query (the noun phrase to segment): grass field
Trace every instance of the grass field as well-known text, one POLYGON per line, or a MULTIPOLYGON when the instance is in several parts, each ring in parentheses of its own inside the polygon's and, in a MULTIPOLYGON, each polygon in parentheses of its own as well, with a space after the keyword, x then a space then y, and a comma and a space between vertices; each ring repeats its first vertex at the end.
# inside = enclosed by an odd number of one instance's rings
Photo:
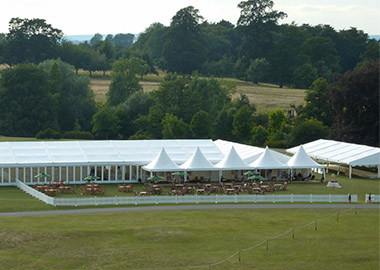
MULTIPOLYGON (((280 88, 276 85, 264 84, 254 84, 250 82, 246 82, 235 79, 223 79, 224 82, 228 81, 236 85, 236 92, 232 97, 238 97, 240 93, 247 95, 250 101, 256 105, 258 112, 268 112, 277 109, 286 109, 290 107, 290 105, 304 105, 305 103, 304 99, 306 94, 306 90, 286 88, 280 88)), ((90 87, 94 92, 96 102, 106 102, 106 93, 108 92, 111 79, 109 75, 104 76, 100 74, 95 73, 91 79, 90 87)), ((144 77, 143 81, 140 82, 145 92, 149 92, 158 88, 164 76, 161 72, 159 76, 153 75, 149 75, 144 77)))
POLYGON ((356 215, 353 209, 339 214, 339 222, 336 218, 336 210, 298 210, 198 210, 170 211, 149 211, 126 213, 79 214, 51 216, 9 217, 0 219, 0 269, 228 269, 379 269, 379 210, 360 209, 356 215), (243 250, 260 244, 255 249, 243 250), (295 239, 292 238, 292 228, 294 228, 295 239), (267 249, 267 238, 277 238, 269 240, 267 249), (315 220, 317 220, 317 230, 315 230, 315 220), (283 236, 276 237, 287 231, 283 236), (241 261, 239 262, 239 249, 241 261))

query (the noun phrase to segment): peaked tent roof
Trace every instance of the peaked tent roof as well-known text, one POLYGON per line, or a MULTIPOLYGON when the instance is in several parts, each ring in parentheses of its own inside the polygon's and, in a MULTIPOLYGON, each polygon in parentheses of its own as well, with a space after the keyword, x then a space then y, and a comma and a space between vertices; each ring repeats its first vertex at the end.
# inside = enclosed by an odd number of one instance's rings
POLYGON ((323 168, 324 166, 319 164, 310 158, 305 151, 302 145, 298 148, 298 149, 297 153, 286 163, 291 167, 289 168, 323 168))
MULTIPOLYGON (((248 145, 228 141, 217 139, 219 140, 214 141, 215 144, 225 156, 227 155, 232 145, 235 149, 238 154, 247 164, 251 163, 257 159, 264 151, 266 149, 262 148, 248 145)), ((286 155, 270 149, 269 151, 271 152, 273 156, 281 162, 285 164, 290 158, 291 157, 286 155)))
POLYGON ((244 160, 243 161, 236 151, 233 145, 230 150, 226 156, 218 163, 215 166, 223 170, 251 170, 252 168, 253 167, 249 166, 244 160))
POLYGON ((209 161, 208 161, 202 153, 199 147, 198 146, 196 150, 194 153, 186 162, 179 166, 183 169, 181 170, 190 171, 209 171, 218 170, 220 169, 216 167, 209 161))
POLYGON ((250 164, 250 166, 254 167, 256 169, 287 169, 290 167, 289 166, 282 163, 274 157, 267 146, 265 149, 265 151, 261 154, 259 158, 250 164))
MULTIPOLYGON (((363 166, 373 166, 380 165, 380 148, 363 145, 342 142, 330 140, 318 139, 320 140, 313 141, 303 145, 304 149, 309 156, 315 159, 351 165, 352 166, 362 165, 363 166)), ((285 150, 289 153, 294 153, 298 151, 299 146, 285 150)))
POLYGON ((162 149, 158 155, 154 158, 152 162, 151 162, 145 166, 141 167, 145 170, 154 172, 167 171, 180 171, 181 169, 175 162, 171 160, 167 153, 166 154, 165 148, 162 148, 162 149))

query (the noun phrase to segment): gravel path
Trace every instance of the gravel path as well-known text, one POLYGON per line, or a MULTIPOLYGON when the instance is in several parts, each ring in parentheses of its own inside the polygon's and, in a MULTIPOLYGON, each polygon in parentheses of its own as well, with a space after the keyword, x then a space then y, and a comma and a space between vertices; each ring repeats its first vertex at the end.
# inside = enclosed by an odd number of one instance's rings
POLYGON ((63 210, 43 211, 23 212, 12 212, 0 213, 0 217, 23 216, 53 215, 70 214, 102 213, 109 212, 121 212, 144 211, 180 210, 207 210, 230 209, 347 209, 355 207, 359 209, 380 209, 380 204, 360 204, 356 205, 346 204, 216 204, 214 205, 187 205, 165 206, 150 206, 130 207, 108 208, 97 208, 83 209, 63 210))

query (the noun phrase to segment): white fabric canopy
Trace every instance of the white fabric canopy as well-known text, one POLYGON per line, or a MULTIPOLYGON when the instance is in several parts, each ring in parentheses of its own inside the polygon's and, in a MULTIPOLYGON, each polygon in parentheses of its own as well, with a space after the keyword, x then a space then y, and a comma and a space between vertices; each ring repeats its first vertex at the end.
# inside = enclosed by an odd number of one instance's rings
POLYGON ((27 142, 0 142, 0 167, 32 167, 55 166, 76 166, 99 165, 145 165, 149 163, 156 157, 163 147, 169 156, 175 163, 180 164, 188 160, 195 151, 198 146, 206 158, 211 162, 215 163, 220 161, 224 156, 212 140, 188 140, 114 140, 102 141, 98 140, 88 141, 49 141, 27 142))
POLYGON ((154 160, 147 165, 142 167, 145 170, 153 172, 172 171, 180 171, 181 169, 175 162, 171 160, 167 153, 166 154, 165 148, 162 148, 162 149, 158 155, 154 158, 154 160))
POLYGON ((222 170, 249 170, 253 168, 247 164, 238 154, 235 149, 233 145, 230 150, 226 156, 218 163, 214 165, 222 170))
MULTIPOLYGON (((238 143, 222 140, 213 141, 224 155, 225 156, 227 155, 231 147, 233 146, 240 157, 248 164, 252 163, 254 161, 264 152, 264 148, 257 147, 238 143)), ((270 149, 269 150, 276 159, 283 163, 287 163, 290 158, 290 157, 286 155, 270 149)))
MULTIPOLYGON (((322 160, 328 162, 334 162, 338 163, 347 164, 351 166, 373 166, 380 165, 380 148, 367 146, 330 140, 319 139, 315 141, 302 145, 307 154, 311 157, 318 160, 322 160)), ((289 153, 297 153, 299 146, 285 150, 289 153)))
POLYGON ((282 163, 274 157, 267 146, 265 149, 265 151, 261 154, 259 158, 249 165, 256 169, 289 169, 289 166, 282 163))
POLYGON ((213 171, 218 170, 220 169, 216 167, 209 161, 208 161, 202 153, 199 147, 197 147, 197 148, 193 155, 184 163, 180 166, 184 171, 213 171))
POLYGON ((298 148, 298 150, 297 152, 287 163, 288 166, 293 169, 310 168, 324 168, 324 166, 319 164, 310 158, 305 151, 302 145, 298 148))

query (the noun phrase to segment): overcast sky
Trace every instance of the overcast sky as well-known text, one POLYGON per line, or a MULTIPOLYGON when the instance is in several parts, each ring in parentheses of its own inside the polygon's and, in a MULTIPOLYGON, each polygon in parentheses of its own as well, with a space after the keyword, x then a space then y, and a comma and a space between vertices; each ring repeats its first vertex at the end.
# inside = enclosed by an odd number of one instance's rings
MULTIPOLYGON (((109 34, 124 33, 139 33, 143 31, 153 22, 159 22, 165 25, 169 25, 171 19, 178 10, 191 5, 200 10, 200 15, 210 22, 217 22, 224 19, 236 24, 241 11, 236 7, 240 1, 228 0, 0 0, 0 32, 8 33, 8 24, 10 19, 14 17, 27 18, 43 18, 54 27, 63 31, 65 35, 91 35, 95 33, 109 34)), ((286 12, 289 17, 279 23, 289 23, 293 21, 298 25, 305 23, 313 25, 322 24, 329 24, 337 30, 355 27, 371 35, 380 35, 380 0, 274 0, 274 9, 286 12)))

